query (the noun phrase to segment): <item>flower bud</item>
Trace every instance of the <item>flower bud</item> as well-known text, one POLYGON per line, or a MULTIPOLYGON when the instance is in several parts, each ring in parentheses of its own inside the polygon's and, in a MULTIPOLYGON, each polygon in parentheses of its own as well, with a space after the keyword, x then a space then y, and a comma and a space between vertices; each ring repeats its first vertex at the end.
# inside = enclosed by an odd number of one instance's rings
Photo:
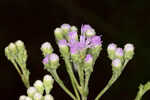
POLYGON ((28 97, 27 97, 23 100, 32 100, 32 98, 28 97))
POLYGON ((95 35, 96 33, 94 29, 87 29, 86 33, 84 34, 88 37, 91 37, 95 35))
POLYGON ((44 61, 42 61, 44 65, 48 65, 49 61, 49 59, 50 55, 48 55, 42 60, 44 61))
POLYGON ((27 95, 32 98, 37 91, 38 90, 34 87, 29 87, 27 90, 27 95))
POLYGON ((9 51, 15 56, 17 52, 16 45, 14 43, 10 43, 8 46, 9 51))
POLYGON ((73 31, 77 32, 78 30, 76 26, 71 26, 71 31, 73 31))
POLYGON ((43 82, 40 80, 36 80, 34 84, 34 86, 37 90, 37 92, 38 92, 42 94, 43 94, 44 90, 43 82))
POLYGON ((19 98, 19 100, 25 100, 26 98, 26 96, 25 95, 21 95, 19 98))
POLYGON ((68 24, 63 24, 62 23, 61 28, 64 32, 65 36, 70 30, 71 26, 68 24))
POLYGON ((54 82, 53 78, 49 75, 45 75, 43 79, 43 84, 45 88, 46 94, 49 94, 53 87, 54 82))
POLYGON ((76 31, 71 31, 73 32, 69 32, 68 37, 69 42, 71 40, 78 40, 78 35, 76 31))
POLYGON ((33 98, 35 99, 33 100, 42 100, 43 96, 39 93, 37 92, 35 93, 33 98))
POLYGON ((49 94, 48 94, 44 96, 44 100, 54 100, 53 96, 49 94))
POLYGON ((112 67, 117 68, 121 68, 122 64, 120 59, 117 58, 113 60, 112 63, 112 67))
POLYGON ((27 59, 27 55, 28 57, 27 52, 25 48, 24 43, 20 40, 16 41, 15 43, 18 53, 17 51, 17 55, 19 60, 18 62, 22 61, 20 62, 22 63, 26 63, 27 59))
POLYGON ((134 48, 133 44, 128 43, 128 45, 127 43, 124 47, 124 54, 125 52, 124 56, 126 60, 127 58, 129 60, 133 58, 134 52, 134 48))
POLYGON ((11 54, 8 47, 6 47, 5 50, 5 56, 7 56, 8 60, 12 60, 13 59, 10 54, 11 54))
POLYGON ((63 56, 68 56, 69 54, 69 49, 67 43, 68 42, 64 39, 65 40, 59 40, 58 44, 60 51, 61 52, 63 56))
POLYGON ((50 43, 48 42, 46 42, 42 44, 41 47, 41 51, 42 51, 44 56, 45 56, 52 53, 53 51, 53 49, 50 43))
POLYGON ((121 60, 122 61, 123 61, 123 57, 124 53, 122 48, 116 48, 115 55, 115 56, 121 60))
POLYGON ((60 28, 56 28, 54 31, 55 36, 56 40, 62 40, 64 38, 63 34, 63 30, 60 28))
POLYGON ((51 68, 53 69, 57 69, 59 66, 59 56, 57 54, 53 53, 51 55, 50 53, 49 59, 51 68))
POLYGON ((92 73, 93 69, 93 65, 92 67, 93 62, 93 58, 91 54, 87 54, 84 61, 85 71, 91 71, 92 73))
POLYGON ((115 58, 115 54, 117 46, 116 44, 112 43, 108 45, 107 50, 109 58, 112 60, 115 58))
POLYGON ((24 48, 24 44, 21 40, 17 40, 15 43, 18 49, 23 49, 24 48))

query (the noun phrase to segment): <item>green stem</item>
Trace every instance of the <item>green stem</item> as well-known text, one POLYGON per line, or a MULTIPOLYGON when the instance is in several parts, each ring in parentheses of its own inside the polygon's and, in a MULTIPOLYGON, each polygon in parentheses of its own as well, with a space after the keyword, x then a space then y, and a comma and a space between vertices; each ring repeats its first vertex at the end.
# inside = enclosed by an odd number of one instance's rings
POLYGON ((65 92, 74 100, 77 100, 75 96, 67 89, 63 82, 59 77, 56 71, 57 70, 53 70, 50 72, 56 81, 65 92))
POLYGON ((113 75, 106 86, 105 87, 98 95, 95 99, 95 100, 99 100, 104 93, 111 87, 113 83, 117 80, 118 76, 117 77, 113 75))
POLYGON ((84 72, 86 73, 85 78, 85 84, 84 91, 86 92, 86 96, 88 96, 89 88, 88 87, 89 81, 91 74, 91 72, 84 72))
POLYGON ((111 78, 108 83, 103 90, 99 93, 95 99, 95 100, 99 100, 101 97, 112 85, 120 76, 125 67, 129 60, 126 60, 124 63, 120 72, 114 72, 111 78))
POLYGON ((80 100, 80 98, 79 94, 77 90, 77 88, 80 89, 79 85, 77 81, 73 72, 72 67, 69 61, 70 60, 66 58, 64 59, 66 64, 66 69, 69 75, 73 88, 76 95, 78 99, 79 100, 80 100))
POLYGON ((84 90, 85 86, 85 84, 84 80, 85 82, 84 77, 84 73, 82 65, 81 67, 80 64, 77 64, 78 68, 78 72, 80 81, 80 86, 81 84, 82 91, 80 91, 80 92, 82 99, 83 100, 87 100, 87 97, 85 96, 87 96, 84 90))

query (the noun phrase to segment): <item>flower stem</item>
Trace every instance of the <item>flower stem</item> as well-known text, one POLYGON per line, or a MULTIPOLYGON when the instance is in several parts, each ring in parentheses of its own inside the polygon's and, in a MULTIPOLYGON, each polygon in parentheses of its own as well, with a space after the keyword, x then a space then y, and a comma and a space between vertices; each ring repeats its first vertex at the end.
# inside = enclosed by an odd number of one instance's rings
POLYGON ((77 81, 73 72, 71 64, 70 64, 69 60, 70 59, 64 58, 66 65, 66 69, 69 75, 73 88, 76 95, 78 99, 79 100, 80 100, 80 97, 78 92, 77 89, 77 87, 79 91, 80 87, 77 81))
POLYGON ((50 71, 50 72, 56 81, 65 92, 74 100, 77 100, 75 96, 67 89, 63 82, 59 77, 56 71, 57 70, 54 70, 50 71))

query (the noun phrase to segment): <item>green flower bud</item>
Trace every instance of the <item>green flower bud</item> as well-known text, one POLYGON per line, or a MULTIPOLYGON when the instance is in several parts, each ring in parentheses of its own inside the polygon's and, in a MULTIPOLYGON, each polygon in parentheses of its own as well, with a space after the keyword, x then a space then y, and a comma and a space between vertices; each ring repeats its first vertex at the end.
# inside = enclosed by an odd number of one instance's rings
POLYGON ((111 60, 115 59, 115 54, 117 46, 116 44, 112 43, 110 44, 109 44, 107 49, 108 55, 111 60))
POLYGON ((37 92, 35 93, 33 98, 35 99, 33 100, 43 100, 43 96, 39 93, 37 92))
POLYGON ((119 70, 121 69, 122 65, 121 60, 117 58, 112 61, 112 66, 114 71, 119 70))
POLYGON ((64 38, 63 34, 63 30, 60 28, 56 28, 54 31, 55 36, 56 40, 62 40, 64 38))
POLYGON ((20 65, 21 67, 22 63, 26 63, 27 59, 27 52, 25 48, 24 43, 20 40, 16 41, 15 43, 18 53, 17 51, 18 60, 17 58, 18 63, 21 63, 21 65, 20 65))
POLYGON ((49 94, 44 96, 44 100, 54 100, 53 96, 49 94))
POLYGON ((61 27, 62 31, 63 29, 63 34, 66 35, 67 35, 70 30, 71 26, 68 24, 62 24, 61 27))
POLYGON ((46 94, 49 94, 53 87, 54 82, 53 78, 49 75, 45 75, 43 79, 43 83, 45 88, 46 94))
POLYGON ((8 47, 6 47, 5 50, 5 56, 9 59, 7 60, 12 60, 14 58, 9 54, 11 54, 8 47))
POLYGON ((27 95, 32 98, 37 91, 38 90, 34 87, 29 87, 27 90, 27 95))
POLYGON ((25 47, 24 48, 24 43, 20 40, 16 41, 15 43, 18 49, 24 49, 25 47))
POLYGON ((93 56, 92 58, 91 54, 87 54, 86 58, 85 56, 84 64, 84 68, 85 72, 89 71, 92 72, 93 70, 93 65, 92 67, 93 63, 93 56))
POLYGON ((50 43, 48 42, 46 42, 41 45, 41 50, 44 56, 45 56, 52 53, 53 51, 53 49, 50 43))
POLYGON ((132 59, 134 54, 134 48, 133 44, 128 43, 128 45, 127 43, 124 47, 124 58, 128 60, 132 59))
POLYGON ((71 26, 71 31, 76 31, 77 33, 78 30, 76 26, 71 26))
POLYGON ((21 95, 19 98, 19 100, 25 100, 26 98, 26 96, 25 95, 21 95))
POLYGON ((36 80, 34 84, 34 86, 37 90, 39 93, 43 94, 44 90, 44 86, 42 81, 40 80, 36 80))
POLYGON ((17 52, 16 45, 14 43, 10 43, 8 46, 9 53, 9 57, 10 55, 12 59, 13 57, 15 60, 17 52))
POLYGON ((87 37, 90 37, 95 35, 96 33, 94 29, 88 29, 85 34, 86 34, 87 37))
POLYGON ((64 40, 59 40, 58 44, 60 51, 63 56, 69 56, 69 47, 67 46, 67 42, 64 38, 64 40))
POLYGON ((115 57, 120 59, 121 61, 122 63, 124 59, 123 60, 124 52, 122 48, 116 48, 115 55, 115 57))
POLYGON ((57 54, 53 53, 51 55, 50 53, 49 59, 50 63, 50 67, 53 69, 57 69, 59 66, 59 56, 57 54))

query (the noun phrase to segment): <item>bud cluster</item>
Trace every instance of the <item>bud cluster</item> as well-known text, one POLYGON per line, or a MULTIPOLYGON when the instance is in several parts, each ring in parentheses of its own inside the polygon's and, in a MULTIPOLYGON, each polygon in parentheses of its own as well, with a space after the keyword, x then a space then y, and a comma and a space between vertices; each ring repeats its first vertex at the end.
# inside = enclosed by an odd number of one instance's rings
POLYGON ((30 86, 27 90, 27 96, 24 95, 20 96, 19 100, 54 100, 53 96, 50 94, 51 90, 52 90, 54 81, 52 77, 49 75, 45 75, 43 79, 43 83, 41 80, 36 80, 34 84, 32 85, 34 86, 30 86))
POLYGON ((112 60, 112 66, 115 68, 119 68, 123 69, 120 67, 125 67, 124 63, 132 59, 134 54, 134 46, 133 45, 129 43, 124 46, 124 49, 117 47, 118 46, 114 43, 110 43, 112 44, 109 44, 107 50, 109 58, 112 60))
POLYGON ((14 43, 10 43, 5 49, 5 55, 7 56, 8 60, 10 60, 12 62, 20 76, 21 76, 22 80, 27 88, 28 86, 29 88, 29 73, 30 73, 28 69, 26 67, 27 56, 27 52, 25 48, 24 43, 20 40, 19 40, 14 43), (19 68, 18 66, 19 64, 19 68))

